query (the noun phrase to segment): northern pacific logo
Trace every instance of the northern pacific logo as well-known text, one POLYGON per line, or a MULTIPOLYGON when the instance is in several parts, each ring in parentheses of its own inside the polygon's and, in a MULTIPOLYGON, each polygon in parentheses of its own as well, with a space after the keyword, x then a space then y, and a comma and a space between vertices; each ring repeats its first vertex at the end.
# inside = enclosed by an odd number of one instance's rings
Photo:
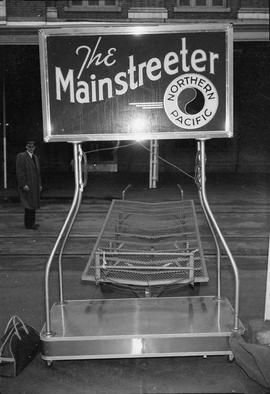
POLYGON ((197 129, 205 125, 211 121, 215 115, 218 108, 219 100, 217 90, 211 81, 207 78, 199 74, 191 73, 183 74, 174 79, 168 86, 164 95, 164 109, 169 119, 177 126, 184 129, 197 129))

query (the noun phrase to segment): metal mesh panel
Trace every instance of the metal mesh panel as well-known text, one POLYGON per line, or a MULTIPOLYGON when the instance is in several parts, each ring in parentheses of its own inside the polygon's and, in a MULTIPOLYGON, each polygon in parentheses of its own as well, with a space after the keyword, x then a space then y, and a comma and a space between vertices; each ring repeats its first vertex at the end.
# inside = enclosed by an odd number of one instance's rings
POLYGON ((132 253, 126 254, 119 252, 113 253, 104 250, 96 252, 96 262, 95 266, 96 274, 96 278, 105 282, 116 281, 124 283, 130 283, 138 285, 157 285, 170 283, 175 281, 175 280, 183 282, 194 282, 194 262, 193 253, 184 253, 180 254, 176 253, 165 254, 161 253, 132 253))
POLYGON ((208 281, 208 277, 200 241, 196 216, 193 201, 189 200, 185 201, 154 203, 134 202, 122 200, 113 200, 103 226, 82 276, 82 279, 98 282, 113 282, 146 286, 147 285, 159 285, 177 282, 184 283, 208 281))

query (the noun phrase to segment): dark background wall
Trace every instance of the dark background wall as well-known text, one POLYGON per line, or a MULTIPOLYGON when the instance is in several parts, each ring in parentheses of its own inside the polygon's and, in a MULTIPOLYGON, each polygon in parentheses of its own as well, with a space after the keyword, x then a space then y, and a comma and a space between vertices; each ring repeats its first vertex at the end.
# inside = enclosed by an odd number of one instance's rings
MULTIPOLYGON (((270 172, 270 81, 269 64, 270 46, 269 42, 235 42, 234 50, 234 138, 212 140, 207 143, 208 172, 249 172, 270 172)), ((40 156, 43 172, 61 172, 69 170, 72 157, 72 147, 66 143, 43 143, 41 92, 40 81, 39 54, 38 46, 0 46, 1 70, 0 87, 3 92, 3 78, 5 78, 7 131, 8 171, 11 176, 15 174, 15 158, 17 153, 24 148, 25 140, 31 138, 35 139, 38 143, 38 152, 40 156)), ((169 140, 160 142, 160 155, 175 164, 189 171, 193 169, 196 146, 196 142, 191 140, 169 140)), ((119 171, 148 172, 149 154, 137 144, 131 147, 119 150, 118 159, 119 171)), ((161 162, 160 169, 161 173, 175 170, 161 162)), ((1 93, 0 104, 0 121, 2 124, 3 95, 1 93)), ((82 146, 86 151, 92 148, 94 144, 86 143, 82 146)), ((3 163, 2 152, 2 137, 1 140, 1 164, 3 163)))

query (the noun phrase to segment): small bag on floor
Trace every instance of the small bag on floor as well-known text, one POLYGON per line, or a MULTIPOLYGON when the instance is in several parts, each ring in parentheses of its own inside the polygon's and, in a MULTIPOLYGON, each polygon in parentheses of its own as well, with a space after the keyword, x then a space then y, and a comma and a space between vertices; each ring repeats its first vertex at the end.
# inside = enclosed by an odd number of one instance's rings
POLYGON ((12 316, 7 325, 4 334, 0 339, 0 376, 8 376, 13 377, 18 375, 38 353, 40 348, 40 338, 38 332, 32 327, 26 324, 17 316, 12 316))

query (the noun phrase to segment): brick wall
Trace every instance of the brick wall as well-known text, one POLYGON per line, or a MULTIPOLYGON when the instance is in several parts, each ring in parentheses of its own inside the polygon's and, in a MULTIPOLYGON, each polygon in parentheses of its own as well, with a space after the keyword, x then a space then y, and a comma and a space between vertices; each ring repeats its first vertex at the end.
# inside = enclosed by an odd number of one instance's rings
POLYGON ((130 2, 130 6, 133 7, 164 7, 166 2, 163 0, 131 0, 130 2))
POLYGON ((269 6, 269 0, 241 0, 240 3, 240 7, 245 8, 268 8, 269 6))
POLYGON ((103 21, 104 20, 110 21, 123 19, 127 19, 127 2, 125 1, 120 2, 121 11, 101 11, 103 12, 87 11, 73 10, 68 7, 68 1, 57 1, 56 4, 59 19, 68 21, 72 21, 99 20, 103 21))
POLYGON ((46 14, 45 9, 46 11, 45 2, 46 1, 38 0, 40 1, 32 0, 8 0, 6 3, 8 21, 9 20, 21 18, 26 19, 44 19, 46 14))
POLYGON ((169 14, 169 18, 174 19, 205 19, 209 20, 214 19, 237 19, 237 14, 239 7, 239 1, 231 0, 227 0, 226 10, 220 11, 218 8, 216 12, 211 11, 211 12, 183 12, 175 11, 175 7, 176 1, 174 0, 170 0, 166 2, 166 6, 168 9, 169 14))
POLYGON ((89 12, 65 11, 68 4, 67 0, 48 1, 42 0, 8 0, 6 5, 8 21, 9 20, 22 18, 28 20, 46 19, 46 5, 51 6, 54 4, 58 11, 58 18, 65 20, 113 20, 126 19, 128 14, 128 9, 131 7, 167 7, 169 19, 208 19, 233 19, 237 17, 237 10, 240 8, 265 8, 269 7, 269 0, 227 0, 227 8, 230 9, 230 12, 191 12, 175 12, 176 0, 144 0, 124 0, 120 1, 121 8, 121 12, 89 12))

